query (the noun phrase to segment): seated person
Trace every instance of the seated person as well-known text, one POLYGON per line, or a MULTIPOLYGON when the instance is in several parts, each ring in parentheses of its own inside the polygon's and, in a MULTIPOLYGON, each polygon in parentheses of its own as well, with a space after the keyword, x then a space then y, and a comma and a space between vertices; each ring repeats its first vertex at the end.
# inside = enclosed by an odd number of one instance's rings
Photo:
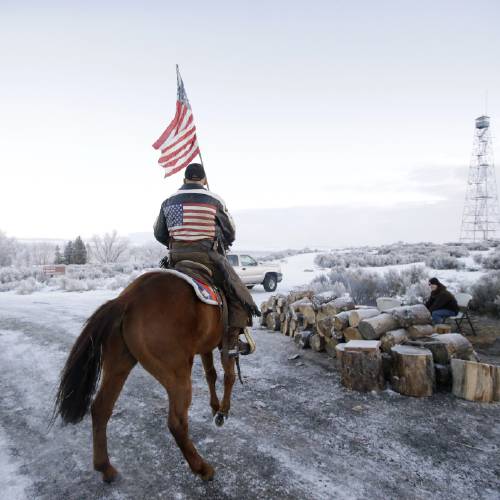
POLYGON ((431 313, 433 322, 435 324, 442 323, 446 318, 457 315, 459 311, 459 307, 455 298, 437 278, 431 278, 429 281, 429 285, 431 289, 430 297, 425 304, 431 313))

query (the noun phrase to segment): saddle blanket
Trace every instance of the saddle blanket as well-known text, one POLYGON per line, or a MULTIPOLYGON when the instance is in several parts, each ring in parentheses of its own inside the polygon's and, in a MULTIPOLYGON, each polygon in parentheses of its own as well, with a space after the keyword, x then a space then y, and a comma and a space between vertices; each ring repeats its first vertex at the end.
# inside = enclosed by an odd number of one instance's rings
POLYGON ((163 272, 175 275, 179 277, 191 285, 195 292, 199 300, 207 304, 217 306, 222 304, 220 296, 213 287, 201 281, 191 277, 188 275, 172 269, 162 270, 163 272))

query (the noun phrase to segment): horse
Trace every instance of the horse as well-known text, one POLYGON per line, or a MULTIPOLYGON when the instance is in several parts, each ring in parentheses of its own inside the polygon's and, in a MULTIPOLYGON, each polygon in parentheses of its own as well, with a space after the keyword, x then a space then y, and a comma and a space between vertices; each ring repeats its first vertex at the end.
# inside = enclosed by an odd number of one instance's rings
POLYGON ((235 359, 223 354, 222 361, 224 372, 224 391, 221 403, 215 389, 217 374, 213 361, 213 349, 221 345, 224 328, 223 314, 220 307, 206 304, 197 299, 191 286, 180 277, 166 272, 154 271, 140 276, 124 289, 118 297, 103 304, 88 319, 72 348, 61 374, 54 409, 54 419, 59 414, 64 424, 80 422, 90 409, 93 435, 93 468, 100 472, 105 482, 112 482, 119 474, 110 461, 107 448, 107 426, 116 401, 131 370, 139 362, 167 391, 169 403, 168 416, 168 427, 192 471, 206 481, 214 478, 215 469, 200 456, 189 436, 188 429, 188 412, 192 396, 191 373, 195 354, 200 354, 210 394, 210 405, 217 425, 222 425, 230 410, 231 393, 235 380, 235 359), (97 394, 93 400, 102 373, 102 378, 97 394))

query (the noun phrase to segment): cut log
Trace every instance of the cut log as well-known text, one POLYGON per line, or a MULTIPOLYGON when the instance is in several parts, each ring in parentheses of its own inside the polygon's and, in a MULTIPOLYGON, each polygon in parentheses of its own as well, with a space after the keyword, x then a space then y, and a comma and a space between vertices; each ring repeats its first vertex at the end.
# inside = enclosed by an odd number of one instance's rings
POLYGON ((338 341, 334 339, 326 337, 324 338, 325 344, 325 350, 329 356, 330 355, 333 359, 334 358, 336 357, 336 346, 338 345, 338 341))
POLYGON ((281 323, 281 333, 286 336, 289 335, 289 319, 287 315, 285 315, 284 319, 281 323))
POLYGON ((397 320, 400 327, 403 328, 407 328, 414 325, 422 325, 431 324, 432 321, 431 314, 425 305, 421 304, 417 304, 419 305, 397 307, 386 311, 389 313, 397 320))
POLYGON ((330 302, 320 305, 317 312, 317 319, 319 320, 327 317, 331 317, 335 315, 339 312, 335 306, 333 305, 333 301, 330 301, 330 302))
POLYGON ((346 312, 341 312, 335 315, 334 318, 334 326, 335 330, 339 332, 342 331, 349 326, 349 312, 345 311, 346 312))
POLYGON ((350 389, 362 392, 378 391, 384 389, 384 379, 381 353, 379 349, 380 342, 376 341, 357 341, 349 341, 345 346, 341 361, 341 381, 344 386, 350 389))
POLYGON ((310 344, 312 350, 316 352, 321 352, 325 351, 325 339, 324 337, 319 335, 320 334, 315 334, 311 336, 309 340, 310 344))
POLYGON ((300 300, 305 298, 310 299, 314 296, 314 292, 310 290, 304 290, 300 291, 294 291, 289 293, 288 298, 288 303, 292 303, 300 300))
POLYGON ((267 328, 267 314, 269 313, 262 313, 260 319, 260 326, 264 328, 267 328))
POLYGON ((326 317, 324 318, 316 321, 316 331, 321 335, 325 337, 331 338, 332 336, 333 324, 333 317, 326 317))
POLYGON ((414 325, 407 328, 408 336, 411 339, 417 339, 423 337, 428 337, 434 334, 434 327, 428 324, 426 325, 414 325))
POLYGON ((435 332, 435 333, 440 334, 444 334, 451 333, 452 331, 452 329, 450 325, 446 324, 438 324, 434 326, 435 332))
POLYGON ((432 396, 435 384, 435 372, 432 353, 427 349, 403 345, 398 345, 391 348, 392 364, 392 375, 391 379, 394 390, 403 395, 418 397, 423 397, 432 396))
POLYGON ((348 327, 343 331, 343 335, 346 341, 357 340, 362 340, 363 338, 360 333, 358 329, 359 328, 352 327, 348 327))
POLYGON ((389 331, 394 330, 398 328, 398 322, 389 314, 383 313, 376 316, 363 320, 359 323, 358 328, 364 339, 370 340, 379 339, 381 336, 389 331))
POLYGON ((472 401, 491 402, 498 395, 497 378, 498 367, 489 364, 463 360, 452 359, 451 364, 453 383, 452 391, 454 395, 460 398, 472 401))
POLYGON ((449 334, 434 334, 428 338, 424 338, 407 342, 410 345, 427 348, 433 353, 434 362, 440 364, 449 364, 452 358, 477 361, 477 357, 469 340, 460 334, 449 334))
POLYGON ((451 368, 449 364, 444 365, 442 364, 434 364, 435 368, 436 386, 437 390, 444 392, 450 392, 452 387, 452 375, 451 368))
POLYGON ((349 326, 353 327, 357 327, 362 320, 370 318, 379 315, 380 313, 377 309, 373 308, 369 309, 356 309, 349 312, 349 326))
POLYGON ((307 299, 302 299, 291 304, 290 307, 293 313, 296 315, 300 313, 304 319, 304 324, 310 325, 314 325, 316 322, 316 314, 315 310, 311 301, 307 299))
POLYGON ((345 296, 347 297, 340 297, 330 302, 337 310, 337 312, 348 311, 355 309, 355 306, 354 302, 351 297, 345 296))
POLYGON ((386 353, 390 353, 392 347, 396 345, 402 344, 404 342, 408 340, 408 332, 404 329, 398 329, 396 330, 392 330, 383 335, 380 339, 381 343, 381 350, 386 353))
POLYGON ((310 331, 300 331, 296 333, 294 337, 294 341, 299 348, 304 349, 309 348, 310 346, 310 338, 312 337, 313 333, 310 331))
POLYGON ((340 343, 336 345, 335 350, 337 361, 337 365, 339 368, 341 367, 342 357, 344 353, 346 343, 340 343))
POLYGON ((269 330, 275 331, 279 331, 281 326, 278 313, 272 312, 268 314, 266 318, 266 325, 269 330))

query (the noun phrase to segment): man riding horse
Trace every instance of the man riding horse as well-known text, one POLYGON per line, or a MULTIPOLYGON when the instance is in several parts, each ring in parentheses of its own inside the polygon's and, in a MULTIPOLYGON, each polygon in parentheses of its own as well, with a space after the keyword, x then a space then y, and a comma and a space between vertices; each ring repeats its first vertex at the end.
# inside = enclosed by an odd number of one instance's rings
POLYGON ((183 186, 175 193, 162 203, 159 215, 154 226, 155 239, 169 248, 169 265, 174 268, 180 261, 192 261, 205 266, 211 271, 215 285, 223 291, 228 303, 228 316, 226 338, 228 353, 233 356, 251 354, 256 348, 248 327, 252 325, 252 316, 260 313, 248 290, 236 273, 225 256, 226 251, 235 240, 235 224, 223 200, 208 189, 207 179, 203 166, 197 163, 192 163, 186 168, 183 186), (246 342, 238 339, 241 334, 245 336, 246 342))

